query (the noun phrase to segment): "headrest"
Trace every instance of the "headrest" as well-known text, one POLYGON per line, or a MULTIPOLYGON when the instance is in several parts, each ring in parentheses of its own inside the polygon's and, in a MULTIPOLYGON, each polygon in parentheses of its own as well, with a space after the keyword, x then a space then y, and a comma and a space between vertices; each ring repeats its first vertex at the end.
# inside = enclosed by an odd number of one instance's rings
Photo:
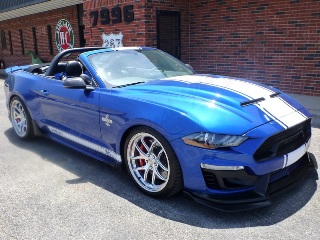
POLYGON ((65 71, 67 76, 70 77, 68 76, 73 76, 77 77, 81 75, 83 72, 82 66, 80 62, 76 61, 68 61, 66 65, 66 67, 65 71))

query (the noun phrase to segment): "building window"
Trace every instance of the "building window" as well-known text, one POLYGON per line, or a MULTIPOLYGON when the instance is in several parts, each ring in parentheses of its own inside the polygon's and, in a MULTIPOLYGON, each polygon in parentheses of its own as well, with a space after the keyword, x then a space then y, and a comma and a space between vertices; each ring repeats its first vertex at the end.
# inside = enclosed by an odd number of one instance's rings
POLYGON ((32 27, 32 31, 34 44, 34 54, 37 55, 38 55, 38 48, 37 43, 36 28, 34 27, 32 27))
POLYGON ((1 31, 1 39, 2 49, 6 49, 7 48, 6 39, 5 32, 3 31, 1 31))
POLYGON ((53 51, 52 40, 52 34, 51 25, 47 25, 47 29, 48 41, 48 45, 50 54, 53 55, 53 51))
POLYGON ((19 31, 20 36, 21 50, 22 55, 25 55, 24 42, 23 36, 23 32, 21 28, 19 31))
POLYGON ((10 52, 12 56, 13 54, 13 49, 12 40, 11 31, 8 31, 9 40, 10 52))

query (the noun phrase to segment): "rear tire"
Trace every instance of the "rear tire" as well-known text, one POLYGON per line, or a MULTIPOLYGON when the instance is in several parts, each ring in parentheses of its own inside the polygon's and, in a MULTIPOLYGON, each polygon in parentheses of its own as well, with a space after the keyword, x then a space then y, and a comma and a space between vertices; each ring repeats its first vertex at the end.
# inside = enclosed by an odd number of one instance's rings
POLYGON ((126 167, 130 175, 140 190, 146 194, 153 197, 167 197, 183 190, 183 181, 181 168, 177 157, 168 141, 160 134, 151 128, 145 127, 138 127, 130 132, 125 142, 124 153, 126 167))
POLYGON ((34 137, 34 132, 30 115, 27 108, 23 102, 19 97, 13 97, 10 103, 10 117, 14 130, 18 137, 25 140, 30 139, 34 137))

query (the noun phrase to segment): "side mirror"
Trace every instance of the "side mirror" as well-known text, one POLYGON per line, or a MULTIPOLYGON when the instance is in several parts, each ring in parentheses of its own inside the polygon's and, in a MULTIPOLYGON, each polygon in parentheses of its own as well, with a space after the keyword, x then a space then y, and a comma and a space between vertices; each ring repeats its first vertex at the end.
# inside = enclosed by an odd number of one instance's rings
POLYGON ((69 88, 77 88, 84 89, 86 88, 86 84, 82 78, 78 77, 73 77, 75 78, 66 78, 63 82, 64 87, 69 88))
MULTIPOLYGON (((90 84, 86 84, 85 80, 81 77, 74 77, 72 78, 65 78, 65 80, 63 80, 63 84, 65 88, 78 89, 83 89, 87 91, 92 91, 96 88, 90 84)), ((88 77, 89 81, 90 83, 91 81, 91 79, 86 75, 88 77)))
POLYGON ((86 84, 85 90, 88 91, 92 91, 96 88, 92 85, 92 78, 89 77, 89 76, 85 74, 81 74, 80 77, 86 84))
POLYGON ((91 79, 88 75, 84 74, 82 74, 81 73, 80 78, 82 78, 84 82, 88 85, 91 85, 92 84, 92 80, 91 79))

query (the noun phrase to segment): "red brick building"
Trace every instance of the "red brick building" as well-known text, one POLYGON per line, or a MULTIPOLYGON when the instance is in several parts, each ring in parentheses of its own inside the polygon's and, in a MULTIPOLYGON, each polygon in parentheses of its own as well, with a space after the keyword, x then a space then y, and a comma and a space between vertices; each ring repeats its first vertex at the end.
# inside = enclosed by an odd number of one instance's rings
POLYGON ((166 51, 192 65, 195 70, 200 73, 211 73, 246 78, 277 87, 286 92, 310 95, 320 96, 320 0, 314 0, 208 0, 63 0, 20 0, 21 4, 10 6, 0 5, 0 59, 7 66, 30 63, 30 56, 25 55, 25 50, 31 50, 44 61, 50 61, 57 52, 55 28, 60 19, 66 19, 72 27, 74 35, 74 47, 87 46, 103 46, 102 34, 123 34, 122 46, 148 46, 157 47, 166 51))

